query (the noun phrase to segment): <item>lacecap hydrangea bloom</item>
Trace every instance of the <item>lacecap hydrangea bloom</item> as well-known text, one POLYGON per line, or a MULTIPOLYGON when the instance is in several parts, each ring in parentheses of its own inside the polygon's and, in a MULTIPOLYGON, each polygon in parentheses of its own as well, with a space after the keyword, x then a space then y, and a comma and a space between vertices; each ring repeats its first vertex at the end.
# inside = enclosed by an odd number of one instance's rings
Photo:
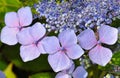
MULTIPOLYGON (((80 0, 74 0, 64 1, 62 0, 60 4, 58 4, 53 0, 51 1, 45 0, 36 5, 36 9, 38 13, 40 13, 37 17, 37 18, 42 19, 43 16, 46 20, 47 21, 45 23, 41 22, 36 22, 32 25, 32 21, 34 21, 30 7, 24 7, 19 9, 17 13, 15 12, 10 12, 5 15, 5 22, 6 26, 2 28, 1 35, 1 41, 6 44, 10 45, 14 45, 18 43, 18 41, 21 45, 20 49, 20 53, 21 59, 25 62, 31 61, 37 58, 42 54, 47 54, 48 56, 48 62, 53 70, 53 71, 58 73, 55 78, 86 78, 88 74, 84 67, 85 66, 80 64, 80 65, 75 68, 74 61, 83 57, 81 57, 86 51, 90 51, 88 53, 90 60, 94 63, 104 66, 111 60, 112 56, 112 51, 108 48, 104 47, 103 43, 104 44, 111 45, 115 44, 118 38, 118 31, 116 28, 108 26, 110 25, 114 17, 119 17, 120 13, 118 10, 120 5, 117 0, 114 1, 110 0, 84 0, 86 1, 80 0), (52 32, 57 32, 51 35, 51 31, 52 32), (112 2, 113 4, 110 3, 112 2), (95 31, 92 30, 94 29, 95 31)), ((87 52, 85 55, 87 56, 87 52)))
POLYGON ((46 17, 46 21, 45 26, 46 27, 48 31, 50 31, 54 29, 56 30, 55 33, 68 29, 72 29, 76 32, 81 32, 81 29, 93 28, 98 26, 102 24, 111 24, 113 20, 117 19, 115 18, 120 18, 120 1, 118 0, 69 0, 67 1, 63 0, 59 0, 62 2, 59 4, 54 0, 48 1, 50 0, 44 1, 44 0, 35 5, 35 7, 36 11, 40 14, 36 17, 40 19, 44 16, 46 17))
MULTIPOLYGON (((55 72, 56 72, 67 69, 71 64, 71 62, 69 62, 73 59, 76 59, 83 55, 84 51, 82 49, 77 43, 77 38, 75 32, 72 30, 68 30, 60 33, 59 36, 59 40, 58 39, 58 38, 54 36, 52 37, 45 37, 44 39, 45 32, 46 34, 46 29, 44 28, 42 24, 38 23, 36 23, 32 26, 29 26, 28 28, 29 23, 30 25, 32 21, 32 15, 31 11, 29 7, 26 7, 25 9, 21 11, 21 12, 24 11, 25 10, 25 13, 23 12, 24 17, 23 22, 24 23, 22 23, 18 21, 16 22, 22 26, 18 27, 15 24, 15 28, 19 30, 19 32, 14 32, 14 36, 15 37, 11 37, 14 38, 10 40, 12 40, 16 39, 16 43, 12 44, 6 43, 9 45, 13 45, 17 43, 18 41, 22 46, 20 48, 20 55, 23 61, 25 62, 33 60, 39 57, 41 53, 44 54, 48 53, 49 54, 50 54, 48 58, 48 60, 51 66, 55 72), (52 59, 54 59, 53 56, 56 58, 56 57, 60 56, 60 58, 58 58, 58 59, 53 62, 55 63, 56 61, 56 65, 53 64, 52 59), (28 19, 30 16, 30 20, 26 21, 28 22, 24 21, 24 20, 28 19), (56 42, 54 44, 50 44, 54 41, 56 42), (56 55, 54 55, 51 54, 54 53, 57 52, 56 55), (60 39, 60 41, 62 46, 60 46, 59 42, 60 39), (60 62, 58 66, 57 67, 57 62, 60 62), (26 10, 28 10, 28 15, 27 15, 27 11, 26 10), (57 61, 60 59, 62 61, 57 61), (70 38, 71 36, 72 38, 72 39, 70 38), (76 53, 73 52, 76 51, 76 53), (26 26, 28 27, 23 27, 26 26), (68 43, 69 41, 69 45, 68 43), (26 15, 26 18, 25 16, 26 15), (27 17, 28 16, 28 17, 27 19, 27 17), (25 24, 26 23, 28 24, 25 24), (68 33, 70 34, 67 34, 68 33), (62 65, 63 64, 65 65, 62 65)), ((5 36, 3 36, 3 33, 1 33, 1 39, 2 37, 1 41, 5 36)), ((10 37, 13 36, 12 34, 9 34, 10 37)), ((12 24, 16 23, 12 21, 12 24)), ((7 32, 6 30, 5 33, 7 32)), ((11 21, 10 22, 11 24, 11 21)), ((3 29, 4 31, 4 28, 3 29)))

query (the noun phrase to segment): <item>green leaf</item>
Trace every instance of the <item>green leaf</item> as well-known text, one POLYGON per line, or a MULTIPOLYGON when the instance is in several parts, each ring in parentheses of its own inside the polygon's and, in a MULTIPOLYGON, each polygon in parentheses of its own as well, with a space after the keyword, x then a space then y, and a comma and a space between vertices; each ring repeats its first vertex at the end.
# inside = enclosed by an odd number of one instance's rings
POLYGON ((6 78, 16 78, 16 76, 12 70, 13 64, 11 62, 6 69, 5 68, 4 72, 6 76, 6 78))
POLYGON ((0 60, 0 70, 4 70, 5 69, 7 65, 6 62, 0 60))
POLYGON ((4 70, 7 66, 8 64, 5 59, 2 53, 2 50, 3 46, 0 42, 0 70, 4 70))
POLYGON ((118 52, 114 52, 113 56, 111 60, 111 62, 112 63, 108 64, 104 67, 99 66, 99 69, 106 71, 115 75, 120 75, 120 51, 116 51, 118 52))
POLYGON ((110 64, 105 65, 107 66, 100 66, 99 64, 98 69, 99 69, 103 71, 110 72, 108 71, 112 71, 114 66, 110 64))
POLYGON ((88 78, 99 78, 101 73, 102 73, 101 70, 98 69, 98 65, 92 64, 94 65, 92 65, 88 68, 87 69, 88 74, 88 78))
POLYGON ((115 52, 112 58, 112 64, 116 65, 120 65, 120 51, 116 52, 115 52))
POLYGON ((55 77, 55 73, 47 72, 43 73, 38 73, 30 76, 29 78, 54 78, 55 77))
POLYGON ((31 9, 33 14, 37 14, 35 7, 34 9, 34 4, 38 4, 39 0, 20 0, 21 3, 25 6, 29 6, 33 9, 31 9))
POLYGON ((3 49, 4 56, 10 61, 14 64, 16 64, 14 65, 24 70, 37 72, 40 71, 51 71, 52 70, 49 64, 48 63, 47 59, 47 55, 40 55, 40 57, 32 61, 28 62, 23 62, 20 56, 20 52, 19 48, 20 50, 20 45, 12 46, 8 46, 6 45, 3 49))
POLYGON ((7 65, 6 61, 2 58, 2 54, 0 52, 0 70, 4 70, 7 66, 7 65))
POLYGON ((120 19, 117 19, 113 21, 111 25, 111 26, 115 27, 119 27, 120 25, 120 19))
POLYGON ((3 23, 4 21, 5 12, 6 13, 11 11, 15 11, 19 9, 22 5, 20 1, 18 0, 0 0, 0 23, 3 23))
POLYGON ((32 6, 36 3, 38 3, 39 0, 20 0, 21 2, 24 6, 29 6, 27 5, 32 6))
POLYGON ((106 67, 99 66, 99 68, 100 70, 108 72, 116 75, 120 75, 120 51, 116 52, 114 52, 113 56, 110 63, 105 66, 106 67))

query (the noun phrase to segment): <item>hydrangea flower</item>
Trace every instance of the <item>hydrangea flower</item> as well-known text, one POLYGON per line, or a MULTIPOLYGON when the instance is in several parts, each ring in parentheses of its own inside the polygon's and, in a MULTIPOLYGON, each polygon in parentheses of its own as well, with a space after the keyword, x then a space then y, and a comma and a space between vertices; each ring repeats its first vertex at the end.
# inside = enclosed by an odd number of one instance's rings
POLYGON ((99 29, 98 30, 99 38, 98 42, 95 35, 93 31, 94 30, 88 29, 87 29, 80 33, 78 36, 79 43, 83 49, 84 48, 86 50, 90 50, 89 55, 90 58, 93 62, 98 64, 104 66, 109 62, 112 56, 112 51, 109 49, 102 46, 101 47, 101 43, 108 44, 108 45, 112 45, 117 41, 118 35, 118 30, 115 28, 111 27, 107 25, 101 25, 99 29))
POLYGON ((43 43, 44 48, 47 53, 49 54, 48 59, 48 61, 53 70, 56 72, 67 69, 71 64, 71 59, 76 59, 80 57, 82 54, 83 56, 84 51, 82 49, 77 43, 77 38, 74 32, 75 31, 68 29, 70 30, 66 30, 60 33, 59 32, 58 38, 54 36, 44 38, 43 43))
POLYGON ((45 34, 46 33, 46 29, 42 26, 43 25, 39 23, 35 23, 32 27, 25 28, 20 31, 17 35, 19 43, 23 45, 20 47, 20 56, 21 56, 23 61, 25 62, 30 61, 40 56, 40 54, 45 52, 42 45, 42 40, 40 40, 45 34))
POLYGON ((83 66, 78 66, 75 70, 75 67, 74 62, 71 67, 65 70, 58 73, 55 78, 86 78, 88 74, 84 68, 83 66))
POLYGON ((120 1, 118 0, 61 0, 61 3, 58 4, 55 0, 50 1, 48 0, 49 1, 45 1, 39 2, 39 3, 35 5, 35 8, 38 13, 38 15, 37 17, 41 19, 42 16, 45 16, 47 24, 46 22, 45 26, 48 31, 54 30, 52 29, 56 30, 55 33, 63 31, 67 29, 71 29, 75 31, 76 32, 81 32, 81 29, 92 28, 99 26, 102 24, 108 24, 110 25, 114 19, 115 20, 116 18, 120 18, 120 1))
POLYGON ((17 13, 15 12, 10 12, 5 15, 5 22, 6 26, 2 29, 1 34, 1 41, 6 44, 10 45, 14 45, 17 44, 18 40, 17 41, 16 35, 21 29, 22 28, 31 24, 32 20, 32 15, 30 7, 23 7, 19 9, 17 13))

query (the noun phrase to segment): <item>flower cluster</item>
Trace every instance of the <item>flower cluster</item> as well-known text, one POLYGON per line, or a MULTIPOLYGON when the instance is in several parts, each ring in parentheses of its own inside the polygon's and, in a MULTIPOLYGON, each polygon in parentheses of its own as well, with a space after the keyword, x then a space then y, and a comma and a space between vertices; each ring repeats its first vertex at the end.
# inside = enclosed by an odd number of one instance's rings
MULTIPOLYGON (((112 51, 108 48, 102 47, 102 43, 110 45, 112 45, 116 43, 118 36, 118 31, 116 28, 108 26, 106 21, 103 21, 100 23, 100 27, 96 27, 98 28, 94 32, 90 26, 86 26, 87 22, 91 23, 95 23, 95 26, 99 26, 97 23, 102 17, 102 15, 105 15, 105 18, 110 19, 112 18, 107 16, 111 15, 110 16, 114 17, 118 15, 119 14, 114 14, 118 11, 112 11, 113 7, 115 7, 119 3, 115 2, 114 1, 114 5, 110 5, 106 0, 100 1, 102 0, 89 0, 85 2, 84 1, 80 2, 81 1, 77 2, 77 0, 72 0, 69 2, 64 2, 63 0, 62 4, 58 4, 54 1, 50 2, 44 1, 38 5, 35 5, 39 8, 36 8, 40 14, 39 18, 40 17, 45 15, 47 23, 45 24, 41 24, 40 22, 36 22, 33 26, 32 24, 33 18, 30 7, 24 7, 19 9, 17 13, 15 12, 10 12, 5 15, 5 22, 6 26, 2 29, 1 34, 1 41, 6 44, 10 45, 14 45, 18 43, 22 44, 21 45, 20 50, 20 55, 23 61, 25 62, 33 60, 37 58, 42 54, 48 54, 48 61, 50 65, 54 72, 59 72, 56 76, 56 78, 72 78, 70 77, 77 78, 85 78, 87 77, 87 73, 83 66, 79 66, 75 68, 73 60, 79 59, 84 53, 87 49, 89 52, 89 57, 92 62, 98 64, 102 66, 105 66, 111 59, 112 55, 112 51), (57 36, 48 36, 48 35, 50 31, 47 31, 47 28, 50 28, 51 30, 60 31, 57 36), (108 5, 111 6, 111 10, 108 14, 103 12, 105 11, 109 12, 103 7, 108 7, 108 11, 109 9, 108 5), (81 29, 84 28, 84 30, 78 33, 77 33, 79 29, 81 29), (92 22, 89 21, 92 19, 94 20, 97 19, 96 21, 92 22), (97 6, 98 1, 100 4, 97 6), (103 3, 105 3, 105 6, 103 6, 103 3), (94 17, 96 16, 97 18, 94 17)), ((108 0, 107 1, 111 1, 112 0, 108 0)))
MULTIPOLYGON (((72 66, 73 62, 72 59, 77 59, 81 57, 84 53, 84 52, 81 47, 77 44, 77 37, 74 31, 70 29, 59 33, 58 38, 55 36, 47 36, 46 34, 46 30, 44 26, 41 23, 37 22, 34 25, 30 26, 30 25, 32 22, 32 15, 30 7, 23 7, 18 10, 18 13, 14 12, 10 12, 6 14, 5 18, 5 22, 6 26, 2 29, 1 34, 1 41, 6 44, 10 45, 14 45, 18 43, 18 41, 21 45, 20 50, 20 55, 23 61, 25 62, 33 60, 39 57, 41 53, 42 54, 49 54, 48 59, 48 61, 53 70, 56 72, 62 71, 68 69, 72 66), (10 20, 13 19, 14 17, 14 20, 10 20), (54 40, 54 44, 53 42, 54 40)), ((76 77, 77 73, 77 71, 75 75, 76 77)))
POLYGON ((112 20, 114 20, 117 16, 119 19, 120 15, 120 5, 119 0, 71 0, 67 1, 61 0, 63 1, 59 4, 57 4, 54 0, 52 1, 46 1, 40 2, 40 3, 35 5, 35 8, 38 13, 39 13, 38 18, 42 18, 40 17, 44 16, 46 17, 46 21, 47 23, 45 25, 47 29, 48 27, 48 31, 55 30, 56 30, 56 32, 60 31, 60 32, 67 29, 72 29, 76 32, 80 32, 81 29, 92 28, 97 27, 95 26, 100 26, 102 24, 111 24, 112 20))

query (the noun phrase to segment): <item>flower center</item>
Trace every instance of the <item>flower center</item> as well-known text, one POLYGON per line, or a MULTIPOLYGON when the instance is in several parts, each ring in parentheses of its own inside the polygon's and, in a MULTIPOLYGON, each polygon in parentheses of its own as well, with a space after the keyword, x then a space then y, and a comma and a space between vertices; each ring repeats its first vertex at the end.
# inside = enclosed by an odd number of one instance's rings
POLYGON ((101 44, 100 39, 99 41, 98 39, 97 44, 101 44))
POLYGON ((61 51, 64 52, 68 51, 63 47, 61 47, 61 51))

